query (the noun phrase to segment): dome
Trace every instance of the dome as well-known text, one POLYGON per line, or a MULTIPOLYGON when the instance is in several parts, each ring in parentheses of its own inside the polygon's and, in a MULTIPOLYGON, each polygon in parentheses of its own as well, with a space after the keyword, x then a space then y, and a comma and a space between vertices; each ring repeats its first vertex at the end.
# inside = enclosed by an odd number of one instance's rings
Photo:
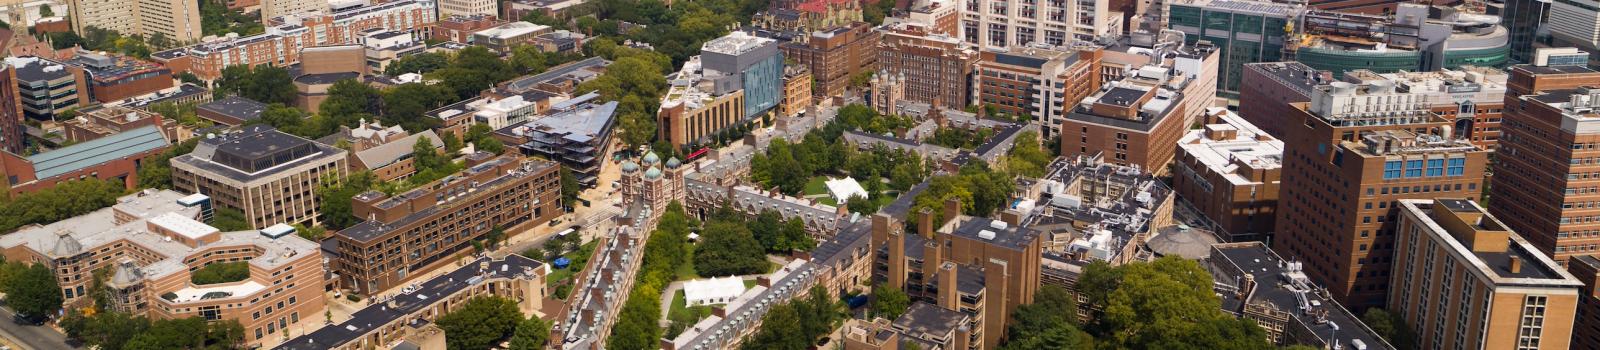
POLYGON ((678 168, 682 164, 680 160, 675 157, 671 157, 666 163, 667 168, 672 169, 678 168))
POLYGON ((661 160, 659 156, 655 152, 651 151, 644 156, 643 161, 643 165, 649 166, 658 164, 661 160))
POLYGON ((639 169, 639 165, 631 161, 624 161, 620 169, 625 173, 631 173, 636 171, 639 169))
POLYGON ((57 239, 50 253, 56 257, 68 257, 73 256, 82 251, 82 245, 78 240, 72 237, 68 231, 63 230, 57 232, 57 239))
POLYGON ((1209 256, 1211 245, 1221 242, 1211 231, 1183 226, 1170 226, 1159 229, 1156 236, 1147 240, 1146 245, 1153 251, 1161 256, 1176 256, 1188 259, 1203 259, 1209 256))
POLYGON ((661 178, 663 174, 660 168, 652 167, 645 172, 644 177, 652 180, 661 178))
POLYGON ((118 262, 117 269, 110 282, 113 286, 121 286, 126 287, 143 281, 144 277, 138 267, 133 264, 131 260, 124 260, 118 262))

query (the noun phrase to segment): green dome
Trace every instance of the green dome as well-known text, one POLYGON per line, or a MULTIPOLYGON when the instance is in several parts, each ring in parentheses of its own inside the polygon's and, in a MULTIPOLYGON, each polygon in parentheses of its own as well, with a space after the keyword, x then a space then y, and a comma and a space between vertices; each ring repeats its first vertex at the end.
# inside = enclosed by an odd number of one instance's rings
POLYGON ((659 156, 655 152, 651 151, 644 156, 643 161, 643 165, 650 166, 658 164, 661 160, 659 156))
POLYGON ((640 167, 639 165, 631 161, 624 161, 620 169, 625 173, 631 173, 637 171, 640 167))
POLYGON ((659 168, 653 167, 645 171, 644 178, 653 180, 661 178, 663 174, 659 168))

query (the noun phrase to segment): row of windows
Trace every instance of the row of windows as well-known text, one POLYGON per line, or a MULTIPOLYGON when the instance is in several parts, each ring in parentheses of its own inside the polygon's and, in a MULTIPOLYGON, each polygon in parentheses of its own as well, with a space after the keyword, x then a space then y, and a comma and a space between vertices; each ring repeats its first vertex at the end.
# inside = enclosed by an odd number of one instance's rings
POLYGON ((1453 176, 1464 176, 1465 158, 1452 158, 1448 159, 1404 160, 1385 161, 1383 177, 1386 180, 1404 178, 1453 176))

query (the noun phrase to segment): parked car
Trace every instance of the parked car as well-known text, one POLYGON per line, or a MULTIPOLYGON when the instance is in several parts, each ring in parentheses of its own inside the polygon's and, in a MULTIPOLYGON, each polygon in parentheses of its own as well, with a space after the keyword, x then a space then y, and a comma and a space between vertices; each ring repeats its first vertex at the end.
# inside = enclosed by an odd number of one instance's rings
POLYGON ((13 322, 20 325, 42 326, 48 318, 41 316, 34 316, 21 313, 15 313, 13 316, 13 322))

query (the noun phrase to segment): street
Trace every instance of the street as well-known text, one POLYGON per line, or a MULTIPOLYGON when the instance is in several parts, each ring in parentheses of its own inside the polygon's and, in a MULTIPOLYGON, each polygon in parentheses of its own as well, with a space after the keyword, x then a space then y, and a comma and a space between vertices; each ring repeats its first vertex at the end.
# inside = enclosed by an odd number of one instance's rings
POLYGON ((47 326, 29 326, 19 325, 11 321, 14 313, 7 308, 0 308, 0 330, 0 336, 12 343, 20 345, 21 349, 33 350, 74 349, 65 343, 65 335, 47 326))

